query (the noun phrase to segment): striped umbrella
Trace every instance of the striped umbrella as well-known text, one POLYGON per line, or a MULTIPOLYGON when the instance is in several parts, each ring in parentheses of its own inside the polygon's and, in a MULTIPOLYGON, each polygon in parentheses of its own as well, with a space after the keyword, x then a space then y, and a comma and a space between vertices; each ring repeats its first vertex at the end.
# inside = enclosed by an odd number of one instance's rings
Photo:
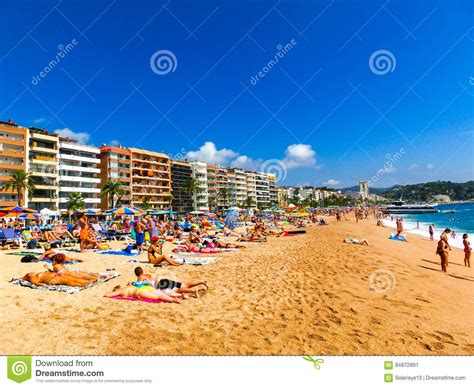
POLYGON ((39 216, 38 214, 30 213, 26 213, 21 215, 20 214, 19 218, 29 220, 34 220, 38 218, 39 216))
POLYGON ((38 211, 36 210, 23 207, 19 206, 14 206, 16 207, 5 207, 0 209, 0 212, 9 213, 17 213, 15 214, 24 213, 38 213, 38 211))
POLYGON ((77 211, 73 213, 76 214, 81 214, 90 215, 94 216, 102 214, 101 213, 101 211, 91 210, 93 209, 86 209, 88 210, 77 211))
POLYGON ((139 215, 144 213, 144 211, 135 207, 125 207, 123 206, 118 208, 107 210, 107 213, 118 215, 139 215))

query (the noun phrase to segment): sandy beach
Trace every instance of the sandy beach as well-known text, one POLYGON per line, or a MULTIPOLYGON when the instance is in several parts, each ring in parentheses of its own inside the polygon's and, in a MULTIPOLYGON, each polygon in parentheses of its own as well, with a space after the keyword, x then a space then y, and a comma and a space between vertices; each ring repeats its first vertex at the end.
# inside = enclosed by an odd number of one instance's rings
MULTIPOLYGON (((70 257, 81 257, 86 262, 72 266, 78 269, 97 272, 112 268, 122 276, 72 295, 65 293, 35 290, 9 284, 9 279, 21 277, 28 272, 44 270, 41 263, 20 263, 20 257, 1 252, 0 295, 1 327, 0 354, 69 355, 381 355, 468 355, 474 353, 474 268, 463 267, 463 251, 453 247, 447 275, 441 272, 435 243, 417 235, 408 235, 409 243, 389 240, 390 228, 375 227, 375 220, 336 222, 330 218, 330 226, 310 226, 306 234, 293 237, 270 238, 266 244, 247 243, 248 248, 242 251, 219 254, 220 261, 206 266, 154 267, 140 263, 145 270, 176 280, 208 279, 211 289, 198 299, 192 298, 180 305, 162 303, 152 304, 103 298, 115 285, 134 280, 133 271, 137 264, 122 256, 71 253, 70 257), (348 236, 369 239, 371 246, 349 245, 341 241, 348 236), (389 283, 373 282, 378 273, 382 278, 389 273, 389 283)), ((123 243, 113 242, 115 248, 123 247, 123 243)), ((140 260, 146 261, 146 255, 142 253, 140 260)))

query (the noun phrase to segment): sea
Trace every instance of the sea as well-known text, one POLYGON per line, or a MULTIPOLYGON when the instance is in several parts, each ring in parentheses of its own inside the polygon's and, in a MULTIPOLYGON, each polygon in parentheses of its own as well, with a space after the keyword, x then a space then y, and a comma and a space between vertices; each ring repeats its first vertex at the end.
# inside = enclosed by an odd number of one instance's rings
POLYGON ((396 228, 395 221, 396 217, 402 217, 404 221, 404 228, 405 232, 421 235, 429 238, 429 233, 428 229, 430 224, 434 224, 434 238, 438 240, 440 235, 446 227, 455 232, 455 237, 449 236, 449 241, 450 245, 462 248, 462 234, 467 233, 473 246, 474 236, 474 202, 468 203, 461 203, 437 205, 438 213, 422 214, 416 214, 394 215, 394 221, 385 218, 384 223, 388 226, 396 228), (419 229, 417 226, 417 220, 419 224, 419 229))

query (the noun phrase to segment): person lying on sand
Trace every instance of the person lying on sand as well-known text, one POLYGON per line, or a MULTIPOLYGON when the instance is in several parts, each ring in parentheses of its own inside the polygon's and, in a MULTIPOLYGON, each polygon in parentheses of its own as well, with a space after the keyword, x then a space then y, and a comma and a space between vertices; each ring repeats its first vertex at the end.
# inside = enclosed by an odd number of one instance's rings
POLYGON ((185 243, 184 241, 184 246, 180 246, 171 250, 175 253, 183 252, 202 253, 219 253, 223 251, 219 249, 214 249, 202 247, 203 246, 199 247, 187 241, 185 243))
POLYGON ((360 241, 359 240, 352 237, 348 237, 343 240, 343 242, 353 244, 369 246, 370 245, 367 239, 364 239, 360 241))
POLYGON ((242 249, 247 247, 245 246, 227 242, 220 241, 217 237, 213 237, 212 239, 211 237, 211 244, 212 246, 206 245, 210 248, 223 248, 242 249))
POLYGON ((162 248, 163 244, 161 240, 156 236, 151 237, 151 243, 148 249, 148 259, 151 264, 156 265, 163 263, 161 262, 166 262, 171 265, 176 266, 182 265, 181 264, 168 257, 162 253, 162 248))
POLYGON ((149 283, 153 287, 160 290, 169 290, 173 292, 181 294, 182 298, 186 299, 184 294, 188 293, 192 293, 197 298, 199 297, 198 290, 193 288, 200 285, 204 285, 208 290, 209 288, 207 280, 191 280, 185 283, 172 280, 168 279, 159 279, 155 276, 148 273, 144 273, 142 267, 136 267, 134 271, 137 277, 137 281, 142 282, 149 283))
POLYGON ((182 303, 177 297, 173 297, 160 290, 153 288, 150 286, 145 286, 138 288, 129 284, 125 287, 118 285, 114 287, 113 291, 106 294, 105 297, 124 297, 151 300, 156 301, 171 302, 179 304, 182 303))
MULTIPOLYGON (((45 251, 39 258, 39 260, 53 260, 54 258, 58 253, 58 252, 52 249, 50 245, 46 245, 48 246, 45 246, 45 251)), ((75 261, 79 262, 83 262, 83 260, 81 259, 76 259, 65 256, 65 260, 64 261, 65 263, 70 262, 75 262, 75 261)))
POLYGON ((58 253, 53 257, 51 265, 45 264, 44 267, 49 271, 54 273, 58 276, 66 274, 71 274, 78 278, 84 279, 85 280, 94 282, 102 278, 107 278, 109 275, 102 275, 76 270, 70 270, 65 267, 65 254, 58 253))

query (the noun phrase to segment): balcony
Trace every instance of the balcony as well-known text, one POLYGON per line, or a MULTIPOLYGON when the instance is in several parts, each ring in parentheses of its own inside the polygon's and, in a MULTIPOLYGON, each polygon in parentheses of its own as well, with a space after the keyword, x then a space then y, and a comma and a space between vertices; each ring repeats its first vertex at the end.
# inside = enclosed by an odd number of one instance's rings
POLYGON ((32 145, 30 147, 31 152, 32 151, 47 153, 54 154, 58 154, 58 150, 57 149, 44 147, 32 145))
POLYGON ((59 159, 66 160, 70 160, 84 162, 95 164, 99 164, 100 163, 100 159, 91 157, 86 157, 68 154, 64 154, 60 153, 59 155, 59 159))
POLYGON ((3 163, 0 160, 0 169, 13 169, 17 170, 24 169, 24 165, 22 164, 3 163))
POLYGON ((60 171, 61 170, 76 171, 80 172, 95 173, 99 173, 102 171, 98 168, 92 167, 84 167, 71 165, 61 164, 59 166, 60 171))
POLYGON ((75 176, 59 175, 59 180, 62 181, 78 182, 95 183, 100 183, 101 180, 98 178, 92 178, 80 176, 75 176))
POLYGON ((98 188, 94 188, 80 187, 72 187, 62 186, 60 189, 61 192, 71 192, 90 193, 99 193, 102 191, 98 188))

